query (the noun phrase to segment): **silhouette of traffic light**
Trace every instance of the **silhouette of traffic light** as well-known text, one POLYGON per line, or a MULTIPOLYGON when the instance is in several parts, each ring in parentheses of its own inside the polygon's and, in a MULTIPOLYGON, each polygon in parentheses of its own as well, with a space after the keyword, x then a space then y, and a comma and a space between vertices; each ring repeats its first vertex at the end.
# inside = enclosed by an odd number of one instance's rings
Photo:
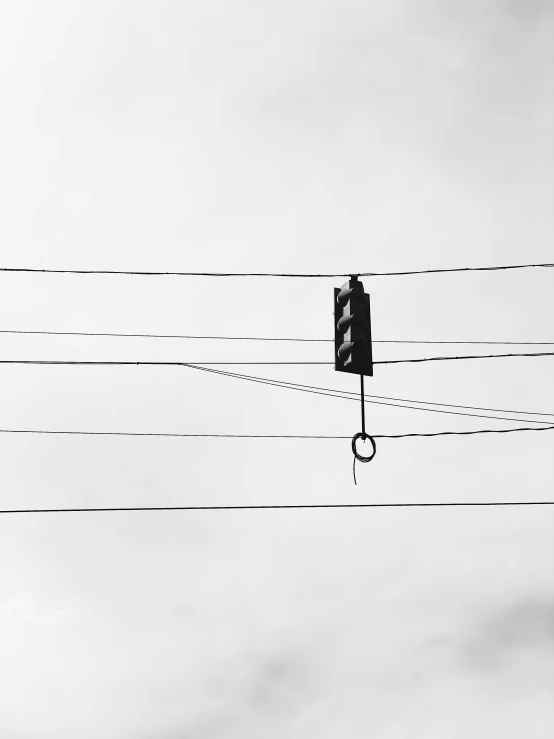
POLYGON ((335 322, 335 370, 345 372, 369 376, 373 376, 373 369, 369 295, 363 292, 363 283, 354 276, 340 288, 335 288, 334 292, 335 300, 334 312, 335 322))

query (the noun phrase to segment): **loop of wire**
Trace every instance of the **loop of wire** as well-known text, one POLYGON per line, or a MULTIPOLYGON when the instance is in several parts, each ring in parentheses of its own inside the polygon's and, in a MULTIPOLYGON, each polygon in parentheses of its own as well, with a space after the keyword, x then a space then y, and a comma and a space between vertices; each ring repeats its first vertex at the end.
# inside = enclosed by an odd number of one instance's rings
POLYGON ((371 461, 374 457, 376 453, 376 444, 374 438, 364 432, 358 432, 352 439, 352 450, 354 455, 353 466, 353 475, 355 484, 357 485, 355 470, 356 459, 363 463, 367 463, 371 461), (360 454, 357 449, 356 445, 358 438, 362 438, 364 440, 369 439, 371 443, 372 447, 372 451, 371 455, 366 457, 360 454))
POLYGON ((374 438, 369 435, 362 432, 358 432, 352 439, 352 450, 355 457, 361 462, 366 463, 371 461, 374 457, 376 453, 376 444, 374 438), (356 447, 356 443, 359 438, 362 438, 365 442, 366 438, 370 440, 372 447, 372 452, 370 456, 366 457, 362 455, 358 452, 356 447))

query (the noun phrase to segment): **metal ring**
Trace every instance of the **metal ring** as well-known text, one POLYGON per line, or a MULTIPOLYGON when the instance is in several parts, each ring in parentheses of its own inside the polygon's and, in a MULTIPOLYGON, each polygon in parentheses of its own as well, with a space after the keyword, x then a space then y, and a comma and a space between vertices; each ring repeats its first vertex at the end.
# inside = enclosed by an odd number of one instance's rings
POLYGON ((364 463, 369 462, 373 459, 376 453, 376 447, 375 440, 369 435, 358 432, 352 439, 352 450, 357 460, 364 463), (359 438, 368 439, 370 440, 373 450, 371 456, 365 457, 359 454, 356 447, 356 443, 359 438))

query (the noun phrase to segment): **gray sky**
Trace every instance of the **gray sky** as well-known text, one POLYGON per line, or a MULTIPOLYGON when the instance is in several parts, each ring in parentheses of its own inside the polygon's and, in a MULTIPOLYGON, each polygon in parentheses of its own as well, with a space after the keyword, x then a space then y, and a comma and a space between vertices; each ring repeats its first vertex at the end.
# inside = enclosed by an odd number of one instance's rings
MULTIPOLYGON (((393 0, 376 4, 352 0, 120 1, 0 0, 1 266, 154 270, 349 272, 553 261, 554 8, 548 0, 393 0)), ((448 508, 0 517, 0 733, 4 739, 209 739, 379 737, 551 737, 554 729, 553 512, 534 508, 462 509, 448 508)), ((355 488, 349 441, 210 440, 2 436, 1 508, 31 507, 546 499, 553 496, 552 440, 550 433, 381 441, 374 462, 358 467, 355 488)), ((360 429, 357 404, 281 390, 181 368, 1 367, 0 374, 1 427, 209 433, 353 434, 360 429)), ((0 329, 332 337, 332 288, 342 280, 268 280, 6 275, 0 277, 0 329)), ((375 339, 552 340, 552 274, 532 271, 367 279, 375 339)), ((378 395, 554 413, 550 358, 378 367, 366 390, 378 395)), ((2 336, 0 357, 195 361, 255 359, 332 360, 331 345, 2 336)), ((370 405, 366 422, 373 433, 506 428, 510 423, 370 405)), ((357 379, 319 367, 258 367, 252 374, 356 391, 357 379)), ((421 356, 454 348, 375 345, 374 358, 421 356)))

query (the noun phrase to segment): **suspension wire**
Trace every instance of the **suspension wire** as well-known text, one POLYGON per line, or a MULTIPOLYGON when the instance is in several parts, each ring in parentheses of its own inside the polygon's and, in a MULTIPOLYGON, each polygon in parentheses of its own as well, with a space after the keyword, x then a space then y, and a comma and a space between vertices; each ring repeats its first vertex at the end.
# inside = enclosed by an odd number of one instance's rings
POLYGON ((509 270, 535 268, 554 268, 554 263, 534 263, 528 264, 474 267, 443 268, 405 271, 375 272, 321 273, 274 273, 270 272, 244 273, 218 272, 160 271, 116 270, 25 268, 21 267, 0 267, 0 272, 11 273, 66 274, 79 275, 116 275, 139 276, 191 276, 214 277, 265 277, 298 278, 326 278, 349 277, 355 275, 359 277, 374 277, 468 272, 509 270))
MULTIPOLYGON (((188 362, 166 361, 150 361, 88 360, 14 360, 0 359, 0 364, 15 365, 57 365, 80 366, 181 366, 202 365, 206 367, 224 365, 329 365, 333 366, 334 362, 326 361, 276 361, 272 360, 264 361, 202 361, 188 362)), ((533 353, 515 353, 484 355, 473 355, 415 358, 395 360, 387 360, 373 361, 374 365, 417 363, 435 361, 505 358, 554 356, 554 352, 537 352, 533 353)))

